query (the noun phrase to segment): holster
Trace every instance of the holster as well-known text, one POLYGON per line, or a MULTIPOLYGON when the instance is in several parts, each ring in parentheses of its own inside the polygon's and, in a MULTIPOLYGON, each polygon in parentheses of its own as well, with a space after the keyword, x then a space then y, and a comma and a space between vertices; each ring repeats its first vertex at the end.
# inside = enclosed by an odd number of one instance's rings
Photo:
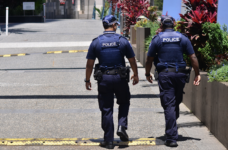
POLYGON ((94 79, 98 81, 101 81, 103 77, 103 74, 100 69, 100 65, 98 64, 95 65, 94 75, 94 79))
POLYGON ((190 78, 192 67, 191 67, 188 69, 187 69, 186 73, 187 71, 186 76, 186 81, 185 79, 186 83, 189 83, 190 79, 190 78))
POLYGON ((126 67, 121 67, 119 68, 120 72, 120 76, 122 79, 126 79, 127 82, 130 82, 130 67, 128 66, 126 67))
POLYGON ((156 68, 155 70, 154 77, 157 82, 158 79, 158 73, 156 68))

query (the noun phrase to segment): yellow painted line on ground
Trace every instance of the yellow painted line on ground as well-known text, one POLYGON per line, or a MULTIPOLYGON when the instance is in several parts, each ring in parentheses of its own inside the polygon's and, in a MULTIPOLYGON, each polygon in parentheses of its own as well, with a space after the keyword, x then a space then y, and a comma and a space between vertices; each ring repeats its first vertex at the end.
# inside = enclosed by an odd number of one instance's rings
MULTIPOLYGON (((0 146, 67 146, 65 145, 72 146, 99 146, 101 141, 104 139, 92 138, 60 138, 62 139, 53 138, 47 139, 49 138, 41 138, 33 139, 35 138, 21 139, 11 139, 5 138, 7 139, 0 139, 0 146)), ((152 146, 156 145, 156 139, 154 138, 143 138, 139 139, 131 139, 127 142, 123 142, 118 140, 115 140, 114 143, 116 146, 122 145, 135 146, 152 146)))
POLYGON ((68 51, 51 51, 44 53, 47 54, 54 54, 67 53, 73 53, 82 52, 86 52, 87 54, 88 50, 70 50, 68 51))
POLYGON ((79 51, 77 50, 70 50, 69 53, 77 53, 79 51))
POLYGON ((18 56, 25 56, 27 54, 18 54, 18 56))
POLYGON ((11 57, 11 54, 6 54, 8 55, 3 55, 3 57, 11 57))
POLYGON ((63 52, 61 51, 55 51, 54 53, 56 54, 61 53, 63 52))
POLYGON ((25 56, 26 54, 27 53, 22 53, 20 54, 10 54, 0 55, 0 57, 7 57, 20 56, 25 56))

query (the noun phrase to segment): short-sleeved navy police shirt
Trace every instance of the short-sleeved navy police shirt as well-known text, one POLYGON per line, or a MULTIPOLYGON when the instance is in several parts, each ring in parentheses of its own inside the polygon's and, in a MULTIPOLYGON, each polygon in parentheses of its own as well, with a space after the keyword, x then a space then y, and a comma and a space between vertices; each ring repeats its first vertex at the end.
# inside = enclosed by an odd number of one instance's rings
MULTIPOLYGON (((147 56, 152 57, 156 57, 159 52, 160 47, 161 49, 161 44, 159 36, 155 36, 153 39, 149 48, 147 56)), ((189 39, 184 35, 181 35, 181 44, 183 48, 183 52, 187 54, 188 55, 194 54, 195 53, 191 43, 189 39)), ((167 67, 164 64, 160 63, 156 64, 155 65, 158 70, 166 69, 165 68, 167 67)), ((186 68, 186 62, 184 61, 178 64, 179 68, 186 68)), ((176 65, 171 63, 168 67, 171 68, 175 68, 176 66, 176 65)), ((172 32, 175 30, 171 29, 168 29, 163 32, 172 32)))
MULTIPOLYGON (((120 45, 119 47, 123 55, 124 54, 127 58, 131 58, 135 57, 135 55, 131 45, 128 40, 123 37, 121 37, 119 43, 120 41, 120 45)), ((98 53, 97 53, 101 48, 99 43, 99 39, 98 38, 94 40, 93 41, 90 46, 87 54, 87 59, 91 59, 96 60, 94 59, 98 58, 98 53)), ((104 32, 104 35, 107 36, 111 36, 116 33, 113 31, 114 32, 107 31, 109 32, 104 32)), ((122 66, 126 66, 125 63, 125 61, 123 61, 124 65, 123 63, 122 66)))

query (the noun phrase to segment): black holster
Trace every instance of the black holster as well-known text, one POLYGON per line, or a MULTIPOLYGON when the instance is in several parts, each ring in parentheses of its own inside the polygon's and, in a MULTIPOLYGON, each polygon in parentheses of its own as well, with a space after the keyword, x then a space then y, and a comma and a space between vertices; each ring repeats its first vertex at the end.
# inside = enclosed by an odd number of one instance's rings
POLYGON ((103 77, 103 74, 101 70, 100 69, 100 65, 98 64, 95 65, 94 75, 94 79, 98 81, 101 81, 103 77))
POLYGON ((188 70, 187 68, 186 75, 186 81, 185 79, 186 83, 189 83, 190 79, 190 77, 192 68, 191 66, 188 70))
POLYGON ((130 82, 130 67, 128 66, 126 67, 121 67, 119 68, 120 72, 121 73, 119 73, 121 78, 124 79, 126 79, 127 82, 130 82))
POLYGON ((158 78, 158 74, 157 69, 155 69, 154 76, 154 77, 157 82, 158 78))

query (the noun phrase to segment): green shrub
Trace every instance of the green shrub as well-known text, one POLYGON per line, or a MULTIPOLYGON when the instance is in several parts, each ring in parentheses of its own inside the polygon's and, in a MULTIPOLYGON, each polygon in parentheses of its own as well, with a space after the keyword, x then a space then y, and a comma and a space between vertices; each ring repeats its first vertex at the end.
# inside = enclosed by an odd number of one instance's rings
POLYGON ((207 66, 207 68, 210 68, 215 62, 215 56, 219 54, 223 54, 227 52, 228 50, 228 39, 225 32, 223 31, 218 23, 211 23, 207 22, 202 25, 202 27, 204 36, 206 36, 208 40, 207 39, 206 44, 203 48, 199 48, 198 50, 201 54, 201 60, 204 60, 204 62, 207 66))
MULTIPOLYGON (((104 15, 103 17, 106 16, 108 15, 108 12, 110 5, 107 0, 106 2, 105 0, 105 4, 104 15)), ((102 16, 103 7, 102 5, 101 9, 100 9, 96 7, 95 8, 96 12, 98 12, 98 17, 100 17, 101 20, 102 19, 104 18, 101 18, 102 17, 101 14, 102 16)))
POLYGON ((222 27, 223 29, 223 31, 226 35, 227 37, 228 35, 227 25, 224 24, 222 27))
POLYGON ((211 67, 208 73, 208 76, 209 82, 217 81, 220 82, 228 82, 228 61, 222 61, 224 62, 219 65, 215 65, 211 67))
POLYGON ((156 32, 160 26, 158 22, 153 22, 149 21, 146 25, 145 27, 151 28, 150 29, 151 34, 150 35, 147 39, 146 37, 145 44, 145 51, 148 51, 149 49, 149 47, 153 37, 156 35, 156 32))
POLYGON ((141 20, 136 22, 135 26, 134 27, 136 31, 138 27, 147 27, 147 25, 150 21, 149 20, 145 18, 146 19, 141 19, 141 20))

